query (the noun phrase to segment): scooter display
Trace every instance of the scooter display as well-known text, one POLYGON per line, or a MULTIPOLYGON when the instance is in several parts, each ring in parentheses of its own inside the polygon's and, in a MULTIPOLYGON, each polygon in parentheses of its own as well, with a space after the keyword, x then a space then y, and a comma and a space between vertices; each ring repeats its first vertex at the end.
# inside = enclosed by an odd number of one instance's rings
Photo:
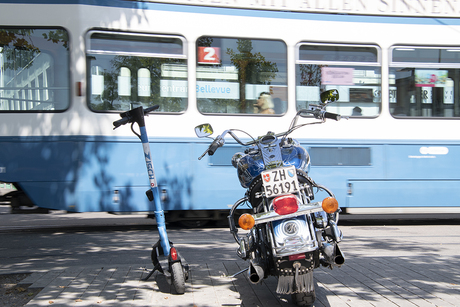
MULTIPOLYGON (((245 196, 237 201, 232 207, 228 218, 230 229, 238 246, 237 255, 245 260, 249 260, 249 267, 235 275, 248 270, 250 283, 257 284, 269 276, 278 277, 277 294, 291 294, 295 304, 302 306, 311 306, 316 300, 313 270, 321 265, 332 268, 344 264, 345 259, 338 245, 344 236, 337 225, 340 209, 334 194, 326 187, 316 183, 308 174, 310 167, 310 157, 306 149, 301 146, 297 140, 288 137, 293 131, 308 125, 325 123, 326 119, 340 120, 342 116, 325 111, 327 104, 339 100, 339 95, 336 89, 321 93, 321 102, 317 105, 310 104, 309 109, 299 110, 287 131, 280 133, 269 132, 265 135, 255 138, 243 131, 237 129, 226 130, 214 139, 210 146, 199 158, 200 160, 207 154, 212 155, 225 144, 225 135, 229 135, 239 144, 248 148, 244 151, 233 155, 232 164, 236 169, 241 186, 246 189, 245 196), (247 233, 240 235, 235 225, 237 209, 241 209, 244 205, 248 205, 252 213, 243 213, 238 220, 238 224, 247 233), (324 200, 314 202, 315 190, 326 194, 324 200), (245 143, 235 134, 239 132, 244 132, 251 140, 245 143), (303 124, 297 124, 300 116, 316 120, 303 124)), ((195 131, 198 137, 209 137, 214 133, 211 124, 203 124, 196 127, 195 131)))
POLYGON ((160 238, 153 246, 151 254, 151 259, 154 267, 144 280, 148 280, 156 270, 170 278, 178 294, 183 294, 185 291, 185 282, 188 278, 189 270, 188 264, 169 240, 167 235, 164 212, 162 206, 152 160, 152 156, 146 130, 144 116, 153 111, 159 108, 159 104, 145 109, 139 107, 120 114, 121 119, 113 122, 114 129, 131 122, 131 130, 141 141, 150 185, 150 189, 146 193, 149 200, 154 202, 154 212, 160 238), (140 133, 137 133, 134 129, 134 123, 138 123, 140 133))

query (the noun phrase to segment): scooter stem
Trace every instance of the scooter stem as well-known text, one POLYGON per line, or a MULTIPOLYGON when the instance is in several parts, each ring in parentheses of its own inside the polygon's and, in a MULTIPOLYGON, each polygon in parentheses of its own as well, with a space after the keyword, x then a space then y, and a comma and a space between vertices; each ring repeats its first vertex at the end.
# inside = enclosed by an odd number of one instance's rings
POLYGON ((167 235, 166 228, 164 212, 162 207, 158 188, 153 165, 151 155, 147 132, 146 132, 143 109, 142 108, 134 109, 132 114, 134 121, 138 123, 140 131, 140 138, 142 143, 146 165, 148 173, 151 192, 152 190, 155 209, 154 212, 155 216, 160 237, 161 246, 163 250, 164 256, 169 256, 170 251, 170 247, 169 240, 167 235))

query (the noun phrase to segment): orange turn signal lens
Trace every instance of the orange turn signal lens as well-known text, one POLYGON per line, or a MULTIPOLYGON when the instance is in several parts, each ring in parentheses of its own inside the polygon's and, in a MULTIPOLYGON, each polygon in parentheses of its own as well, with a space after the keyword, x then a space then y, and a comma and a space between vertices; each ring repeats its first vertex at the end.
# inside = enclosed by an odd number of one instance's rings
POLYGON ((241 215, 238 221, 239 226, 243 229, 245 230, 249 230, 253 228, 255 224, 255 222, 254 217, 250 214, 246 213, 242 215, 241 215))
POLYGON ((327 213, 336 213, 339 207, 338 202, 335 198, 331 197, 326 197, 322 202, 322 206, 323 210, 327 213))

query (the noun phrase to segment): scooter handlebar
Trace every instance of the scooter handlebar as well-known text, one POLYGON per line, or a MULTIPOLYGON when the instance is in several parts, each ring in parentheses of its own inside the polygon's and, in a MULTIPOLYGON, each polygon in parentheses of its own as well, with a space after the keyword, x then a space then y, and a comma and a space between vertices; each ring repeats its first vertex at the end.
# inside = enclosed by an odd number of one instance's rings
POLYGON ((152 106, 148 108, 144 109, 144 115, 148 114, 148 113, 158 109, 160 107, 159 105, 156 105, 152 106))
MULTIPOLYGON (((131 122, 135 121, 134 116, 132 113, 132 111, 136 109, 134 109, 120 114, 120 115, 122 118, 118 120, 113 122, 114 129, 131 122)), ((161 106, 157 105, 155 105, 148 108, 144 109, 143 110, 143 115, 145 116, 149 113, 153 111, 158 109, 161 106)))
POLYGON ((114 128, 112 129, 115 129, 121 126, 122 125, 128 124, 127 123, 131 120, 127 117, 124 117, 119 120, 113 122, 113 124, 114 128))

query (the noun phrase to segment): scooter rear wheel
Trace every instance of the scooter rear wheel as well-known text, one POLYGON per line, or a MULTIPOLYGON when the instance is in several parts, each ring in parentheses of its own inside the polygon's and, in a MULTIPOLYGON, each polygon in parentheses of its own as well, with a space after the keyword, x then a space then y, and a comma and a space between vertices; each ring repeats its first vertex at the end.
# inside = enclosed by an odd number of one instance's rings
POLYGON ((181 262, 176 262, 171 265, 171 279, 177 293, 180 294, 184 294, 185 290, 185 277, 184 270, 182 266, 181 262))

